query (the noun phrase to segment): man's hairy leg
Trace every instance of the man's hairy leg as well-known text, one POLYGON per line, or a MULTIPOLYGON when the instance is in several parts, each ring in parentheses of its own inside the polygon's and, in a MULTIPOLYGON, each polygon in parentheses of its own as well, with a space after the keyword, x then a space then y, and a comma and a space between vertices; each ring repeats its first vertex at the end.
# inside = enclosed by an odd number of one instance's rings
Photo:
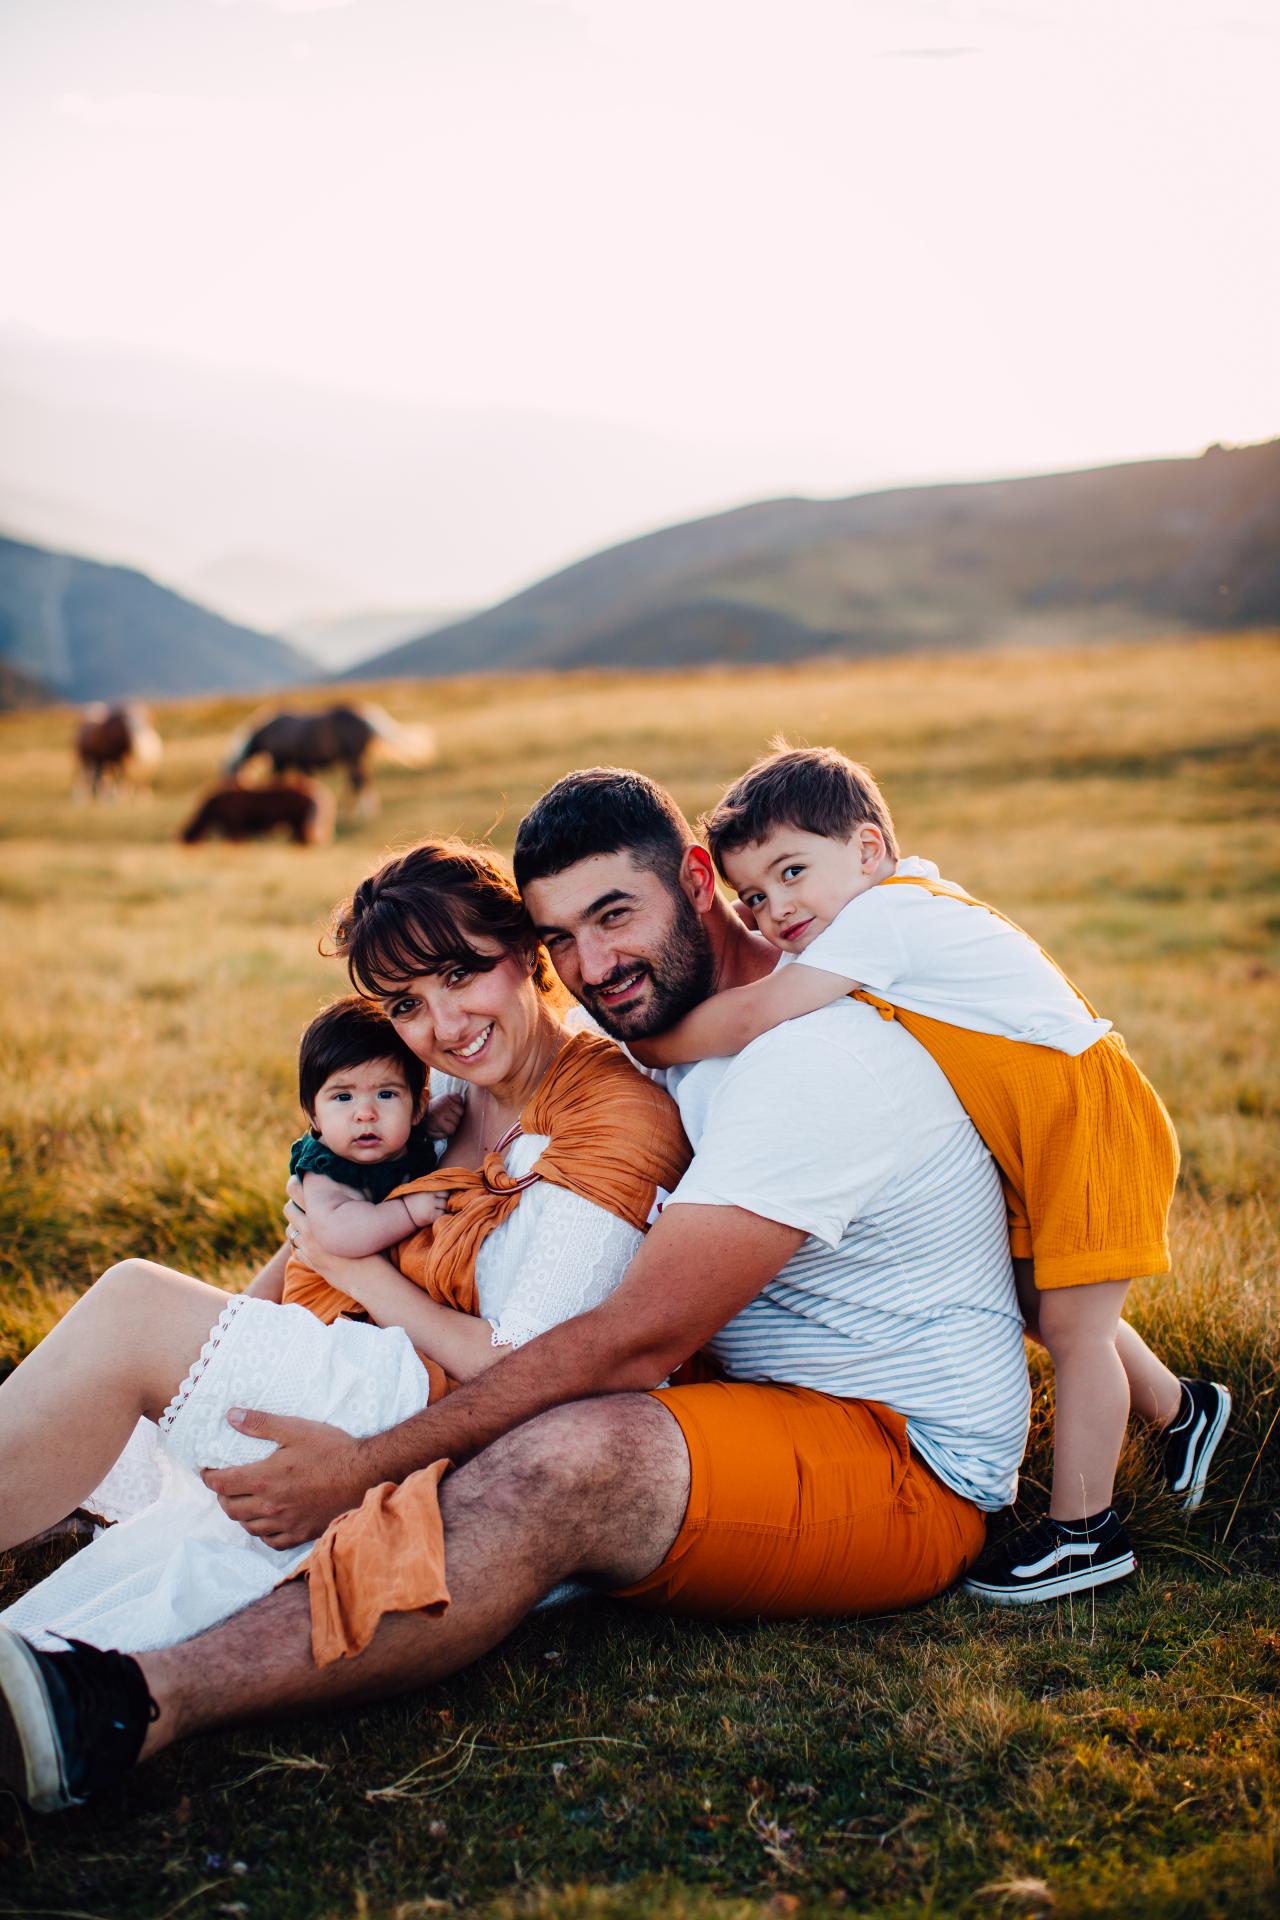
POLYGON ((388 1615, 363 1654, 317 1670, 311 1659, 309 1605, 304 1581, 292 1582, 218 1627, 177 1647, 137 1656, 160 1715, 149 1731, 142 1758, 201 1728, 267 1717, 298 1714, 400 1694, 451 1674, 496 1645, 554 1584, 577 1573, 609 1586, 626 1586, 660 1565, 681 1527, 689 1493, 689 1461, 680 1427, 661 1403, 647 1396, 627 1394, 554 1409, 506 1435, 441 1484, 450 1606, 439 1619, 420 1613, 388 1615))

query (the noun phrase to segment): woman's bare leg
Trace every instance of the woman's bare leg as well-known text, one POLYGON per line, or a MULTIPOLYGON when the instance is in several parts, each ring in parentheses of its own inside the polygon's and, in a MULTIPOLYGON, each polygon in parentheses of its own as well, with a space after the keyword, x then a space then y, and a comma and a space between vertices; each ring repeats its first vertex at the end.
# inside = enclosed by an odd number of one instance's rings
POLYGON ((156 1419, 175 1393, 230 1296, 209 1285, 147 1260, 126 1260, 106 1271, 0 1388, 0 1550, 28 1540, 75 1509, 114 1464, 140 1415, 156 1419))

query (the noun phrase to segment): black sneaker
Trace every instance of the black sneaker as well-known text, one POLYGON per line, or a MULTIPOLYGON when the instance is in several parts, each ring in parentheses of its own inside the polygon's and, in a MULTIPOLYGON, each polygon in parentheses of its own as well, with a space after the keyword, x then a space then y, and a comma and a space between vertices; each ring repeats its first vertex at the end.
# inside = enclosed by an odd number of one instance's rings
POLYGON ((1218 1383, 1182 1378, 1182 1400, 1177 1418, 1161 1435, 1162 1474, 1169 1493, 1181 1497, 1181 1505, 1185 1511, 1197 1509, 1202 1500, 1212 1459, 1229 1417, 1232 1404, 1230 1392, 1218 1383))
POLYGON ((1123 1579, 1135 1571, 1137 1563, 1127 1535, 1113 1509, 1088 1521, 1070 1525, 1048 1518, 1016 1529, 985 1556, 962 1584, 965 1590, 988 1601, 1015 1604, 1060 1598, 1123 1579))
POLYGON ((41 1813, 75 1807, 126 1772, 135 1762, 149 1723, 158 1713, 136 1660, 122 1653, 102 1651, 69 1639, 66 1651, 48 1652, 38 1649, 7 1627, 0 1626, 0 1782, 41 1813))

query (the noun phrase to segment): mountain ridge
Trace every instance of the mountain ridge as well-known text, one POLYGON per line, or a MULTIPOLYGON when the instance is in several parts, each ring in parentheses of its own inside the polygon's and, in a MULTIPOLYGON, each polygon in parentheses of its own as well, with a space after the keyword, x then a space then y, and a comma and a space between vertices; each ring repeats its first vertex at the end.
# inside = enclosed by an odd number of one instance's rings
POLYGON ((22 680, 32 680, 58 698, 74 701, 156 698, 221 691, 256 691, 316 679, 316 666, 284 641, 226 620, 134 568, 115 566, 0 536, 0 661, 22 680))
POLYGON ((590 555, 479 614, 366 659, 340 676, 349 679, 600 665, 668 667, 688 659, 767 659, 1035 641, 1272 623, 1280 618, 1280 444, 1279 440, 1190 456, 999 480, 887 489, 825 501, 789 495, 666 527, 590 555))

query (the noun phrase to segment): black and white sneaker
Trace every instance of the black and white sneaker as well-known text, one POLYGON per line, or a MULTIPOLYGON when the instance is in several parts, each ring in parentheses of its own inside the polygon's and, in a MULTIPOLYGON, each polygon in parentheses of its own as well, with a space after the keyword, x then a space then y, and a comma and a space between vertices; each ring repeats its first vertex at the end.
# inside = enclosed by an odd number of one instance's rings
POLYGON ((1049 1518, 1021 1527, 986 1554, 963 1583, 963 1589, 987 1601, 1016 1604, 1057 1599, 1123 1579, 1134 1572, 1137 1564, 1127 1534, 1112 1508, 1090 1520, 1069 1524, 1049 1518))
POLYGON ((1161 1436, 1162 1475, 1169 1493, 1179 1498, 1183 1510, 1195 1510, 1201 1504, 1212 1459, 1228 1421, 1233 1401, 1227 1388, 1214 1382, 1181 1378, 1182 1398, 1178 1416, 1161 1436))
POLYGON ((78 1805, 125 1773, 137 1759, 149 1722, 158 1716, 138 1663, 128 1655, 100 1650, 70 1639, 65 1651, 47 1652, 37 1648, 7 1627, 0 1626, 0 1781, 38 1812, 52 1812, 78 1805))

